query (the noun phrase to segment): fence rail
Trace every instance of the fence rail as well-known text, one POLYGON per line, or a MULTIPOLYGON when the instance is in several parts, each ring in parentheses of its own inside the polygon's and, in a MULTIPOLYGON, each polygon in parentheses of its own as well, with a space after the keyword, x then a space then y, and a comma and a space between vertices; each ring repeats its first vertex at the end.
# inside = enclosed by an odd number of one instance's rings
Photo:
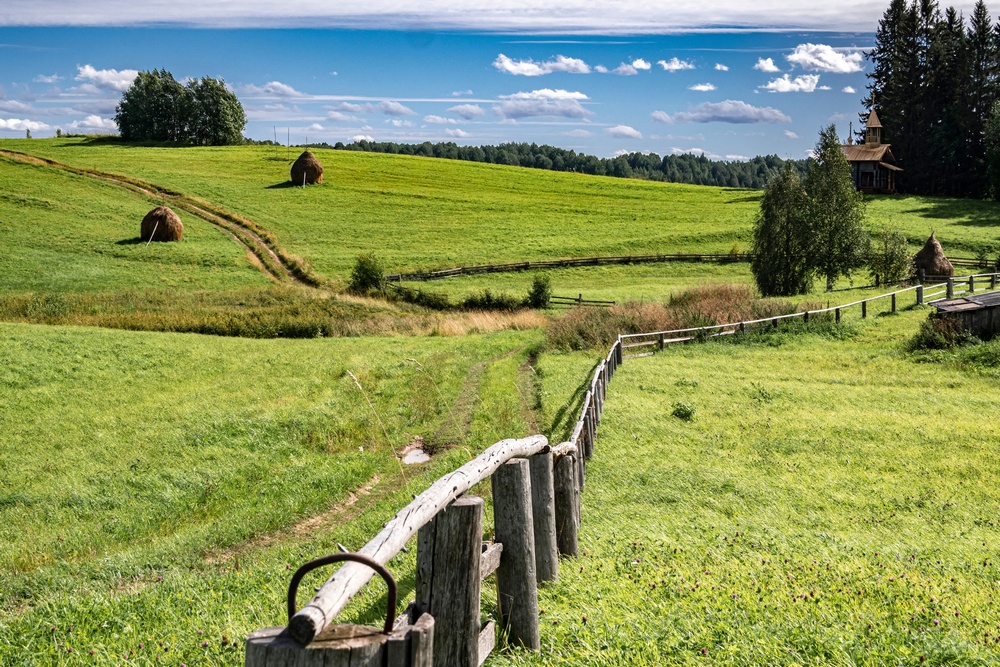
POLYGON ((558 296, 554 295, 549 297, 549 307, 556 308, 564 307, 569 308, 577 306, 600 307, 608 307, 616 305, 616 301, 594 300, 583 299, 583 295, 581 294, 577 297, 558 296))
POLYGON ((943 282, 925 285, 917 285, 892 292, 836 306, 752 320, 701 327, 622 335, 618 338, 625 350, 647 349, 642 352, 625 355, 629 357, 648 356, 670 344, 679 343, 700 339, 731 335, 764 328, 776 328, 781 321, 801 319, 807 323, 811 317, 833 315, 838 324, 848 309, 859 308, 863 319, 868 316, 869 304, 886 300, 890 302, 890 312, 896 312, 900 296, 913 292, 916 304, 932 303, 936 300, 953 298, 964 294, 975 293, 977 286, 996 289, 999 273, 988 273, 948 278, 943 282))

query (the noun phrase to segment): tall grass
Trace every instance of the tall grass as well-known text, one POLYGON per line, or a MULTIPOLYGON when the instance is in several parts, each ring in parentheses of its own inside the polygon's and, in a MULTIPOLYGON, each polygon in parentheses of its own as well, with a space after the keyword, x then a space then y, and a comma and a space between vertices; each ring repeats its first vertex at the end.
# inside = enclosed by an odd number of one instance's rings
POLYGON ((795 312, 797 305, 785 300, 760 298, 751 286, 743 284, 714 284, 687 289, 673 296, 665 303, 632 303, 603 308, 579 307, 553 320, 548 327, 548 341, 555 349, 574 350, 607 348, 621 334, 638 333, 708 326, 744 320, 760 319, 795 312))

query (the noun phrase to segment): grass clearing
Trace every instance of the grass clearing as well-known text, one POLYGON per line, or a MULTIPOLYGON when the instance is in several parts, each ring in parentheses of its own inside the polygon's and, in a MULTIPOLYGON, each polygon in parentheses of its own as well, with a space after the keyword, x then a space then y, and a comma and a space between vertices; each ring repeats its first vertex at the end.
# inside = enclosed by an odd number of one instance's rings
POLYGON ((921 308, 848 327, 849 335, 774 333, 744 344, 714 343, 674 347, 651 358, 627 360, 610 387, 600 438, 588 470, 579 561, 564 561, 558 586, 542 589, 542 652, 505 654, 496 664, 660 665, 665 664, 993 664, 1000 654, 1000 527, 995 510, 1000 502, 1000 424, 982 417, 998 410, 995 367, 984 373, 999 344, 981 345, 973 360, 953 352, 948 363, 922 363, 902 353, 902 345, 928 311, 921 308), (678 401, 696 408, 691 422, 670 415, 678 401))

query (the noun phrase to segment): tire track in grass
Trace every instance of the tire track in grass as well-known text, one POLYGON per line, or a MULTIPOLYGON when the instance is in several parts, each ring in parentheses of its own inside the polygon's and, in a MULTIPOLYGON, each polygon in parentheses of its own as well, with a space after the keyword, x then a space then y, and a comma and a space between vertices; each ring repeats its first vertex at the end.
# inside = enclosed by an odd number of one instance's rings
POLYGON ((159 203, 166 202, 217 227, 247 250, 258 261, 250 263, 275 282, 291 282, 313 287, 319 287, 323 282, 302 259, 291 255, 279 244, 271 232, 249 219, 229 211, 220 206, 134 178, 96 170, 75 167, 22 152, 0 149, 0 156, 18 163, 57 169, 120 187, 159 203))

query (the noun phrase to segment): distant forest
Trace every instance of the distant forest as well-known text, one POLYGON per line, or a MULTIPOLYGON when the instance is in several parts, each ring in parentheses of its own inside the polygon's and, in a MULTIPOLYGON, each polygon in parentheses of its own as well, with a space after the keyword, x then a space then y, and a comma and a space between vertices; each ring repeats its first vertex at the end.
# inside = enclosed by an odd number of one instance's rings
POLYGON ((874 64, 869 79, 866 109, 874 106, 883 127, 882 141, 890 144, 898 165, 904 169, 899 184, 903 191, 916 194, 985 198, 1000 195, 1000 24, 993 24, 984 2, 978 1, 967 19, 951 6, 942 13, 935 0, 891 0, 878 26, 874 49, 864 55, 874 64))
MULTIPOLYGON (((387 142, 359 141, 347 144, 339 142, 332 146, 325 143, 308 145, 312 147, 432 157, 560 171, 688 184, 762 189, 782 168, 786 161, 775 155, 759 156, 746 161, 714 161, 702 155, 685 154, 660 156, 654 153, 632 153, 612 158, 601 158, 556 147, 531 143, 506 143, 495 146, 460 146, 452 142, 411 144, 387 142)), ((808 164, 808 160, 792 160, 795 166, 804 177, 808 164)))

